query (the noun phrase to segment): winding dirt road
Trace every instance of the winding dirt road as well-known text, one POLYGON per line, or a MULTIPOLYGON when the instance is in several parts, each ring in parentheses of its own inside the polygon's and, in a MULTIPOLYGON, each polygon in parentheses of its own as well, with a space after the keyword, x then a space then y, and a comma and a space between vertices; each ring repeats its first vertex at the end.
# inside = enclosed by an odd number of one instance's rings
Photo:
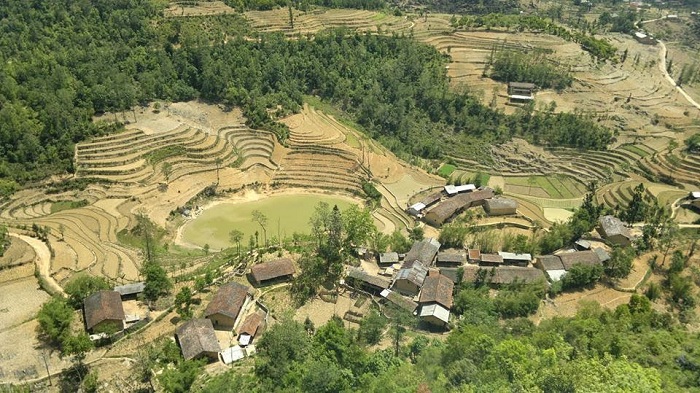
POLYGON ((47 245, 43 242, 35 238, 24 235, 14 234, 16 233, 10 233, 10 235, 23 241, 33 248, 36 254, 35 263, 40 276, 43 280, 51 289, 52 293, 59 293, 65 297, 65 293, 63 289, 54 279, 50 274, 51 258, 51 253, 47 245))

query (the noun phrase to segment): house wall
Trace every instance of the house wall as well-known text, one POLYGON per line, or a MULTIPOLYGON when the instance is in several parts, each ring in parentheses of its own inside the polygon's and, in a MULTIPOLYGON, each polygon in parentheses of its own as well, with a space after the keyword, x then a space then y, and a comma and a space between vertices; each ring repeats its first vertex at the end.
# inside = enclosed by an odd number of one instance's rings
POLYGON ((525 261, 517 260, 504 260, 504 264, 506 265, 523 267, 527 267, 529 266, 529 262, 525 261))
POLYGON ((420 288, 413 283, 409 281, 404 279, 400 279, 395 282, 393 289, 398 291, 403 294, 413 296, 419 293, 420 288))
POLYGON ((421 320, 428 323, 438 326, 445 326, 446 324, 445 322, 441 320, 434 316, 430 315, 431 316, 427 316, 421 317, 421 320))
POLYGON ((258 286, 265 286, 277 283, 285 282, 290 280, 294 277, 291 275, 284 275, 286 276, 282 276, 267 280, 264 280, 260 282, 258 282, 254 280, 254 283, 258 286))
POLYGON ((502 208, 494 208, 488 209, 487 213, 491 216, 509 215, 516 214, 516 208, 504 207, 502 208))
POLYGON ((443 222, 440 217, 430 212, 426 214, 424 219, 426 223, 427 223, 433 226, 437 227, 441 226, 443 222))
POLYGON ((626 237, 618 234, 619 235, 614 235, 606 238, 609 242, 623 246, 627 246, 631 244, 630 240, 626 237))
POLYGON ((211 320, 215 329, 228 328, 232 329, 235 325, 236 320, 225 315, 217 313, 209 316, 206 318, 211 320))
POLYGON ((121 331, 124 329, 124 320, 110 319, 109 320, 105 320, 99 323, 92 328, 92 332, 95 333, 105 332, 109 332, 113 333, 121 331))

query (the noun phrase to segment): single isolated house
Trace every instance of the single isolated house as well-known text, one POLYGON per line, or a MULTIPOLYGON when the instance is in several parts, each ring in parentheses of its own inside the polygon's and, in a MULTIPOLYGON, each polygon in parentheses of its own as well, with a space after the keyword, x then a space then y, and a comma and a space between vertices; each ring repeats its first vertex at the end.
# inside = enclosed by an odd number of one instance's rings
POLYGON ((220 348, 211 320, 207 319, 194 319, 184 323, 176 330, 176 338, 182 352, 184 359, 188 360, 200 358, 207 358, 212 360, 216 360, 219 354, 220 348))
POLYGON ((231 282, 221 286, 207 307, 204 314, 205 318, 211 320, 214 326, 218 328, 232 329, 235 325, 239 315, 249 298, 248 287, 235 282, 231 282))
POLYGON ((251 269, 251 277, 254 284, 259 285, 263 285, 275 282, 285 281, 292 279, 295 272, 295 268, 292 260, 285 258, 275 260, 255 265, 251 269))
POLYGON ((611 215, 601 216, 599 220, 599 225, 597 229, 600 235, 609 242, 623 246, 627 246, 631 243, 632 237, 629 230, 621 220, 611 215))
POLYGON ((104 333, 106 332, 115 333, 124 329, 124 325, 125 315, 119 292, 113 291, 100 291, 86 298, 83 305, 84 319, 87 331, 91 332, 104 333))

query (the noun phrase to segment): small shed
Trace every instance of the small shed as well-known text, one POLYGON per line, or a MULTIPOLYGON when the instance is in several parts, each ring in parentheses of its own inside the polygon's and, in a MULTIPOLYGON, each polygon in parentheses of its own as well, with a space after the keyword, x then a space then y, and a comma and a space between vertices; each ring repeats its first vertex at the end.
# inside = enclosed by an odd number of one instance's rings
POLYGON ((114 287, 114 291, 118 292, 123 299, 128 298, 135 298, 138 294, 143 292, 145 287, 145 282, 138 282, 117 286, 114 287))
POLYGON ((233 363, 242 359, 247 355, 245 351, 241 346, 236 345, 223 350, 218 354, 222 362, 227 365, 233 363))
POLYGON ((239 326, 238 331, 239 337, 239 341, 242 346, 246 346, 258 335, 264 330, 265 326, 265 317, 266 315, 264 311, 259 310, 247 316, 243 323, 239 326))
POLYGON ((503 257, 501 255, 497 254, 481 254, 481 258, 479 264, 481 266, 499 266, 503 265, 504 261, 503 257))
POLYGON ((518 206, 518 202, 516 200, 508 198, 493 198, 485 201, 484 205, 484 209, 488 215, 492 216, 511 215, 516 214, 518 206))
POLYGON ((638 31, 633 34, 633 35, 636 40, 641 43, 647 45, 655 45, 658 41, 651 36, 642 31, 638 31))
POLYGON ((449 196, 453 196, 458 194, 459 193, 468 192, 476 190, 476 186, 473 184, 467 184, 465 185, 458 185, 460 186, 452 185, 448 185, 444 186, 444 192, 449 196))
POLYGON ((601 216, 599 220, 599 225, 597 229, 600 235, 605 239, 612 243, 617 244, 622 246, 626 246, 631 244, 632 237, 629 230, 621 220, 611 215, 601 216))
POLYGON ((207 319, 194 319, 186 322, 177 329, 176 334, 176 338, 182 352, 184 359, 188 360, 200 358, 207 358, 211 360, 215 360, 219 357, 220 346, 216 337, 215 331, 211 320, 207 319))
POLYGON ((536 87, 534 83, 514 82, 509 82, 507 92, 510 102, 526 102, 534 100, 534 92, 536 87))
POLYGON ((450 310, 436 303, 421 306, 420 314, 419 315, 420 319, 429 323, 440 326, 446 326, 449 322, 450 310))
POLYGON ((204 314, 205 318, 211 320, 214 326, 218 328, 231 329, 235 326, 241 311, 243 310, 250 297, 247 286, 234 282, 230 282, 220 287, 207 307, 204 314))
POLYGON ((520 253, 502 252, 497 253, 503 258, 503 263, 507 265, 514 265, 518 266, 527 267, 532 259, 531 254, 527 253, 520 253))
POLYGON ((382 291, 381 296, 385 298, 389 302, 398 307, 410 313, 414 312, 418 306, 418 304, 412 300, 405 297, 396 292, 395 292, 389 289, 382 291))
POLYGON ((370 274, 358 268, 351 268, 348 272, 348 280, 347 281, 350 285, 364 289, 370 292, 378 293, 385 289, 389 288, 391 284, 388 280, 381 277, 370 274))
POLYGON ((471 263, 475 263, 477 264, 481 262, 481 251, 478 249, 468 249, 467 256, 468 262, 471 263))
POLYGON ((257 285, 264 285, 276 282, 286 281, 292 279, 295 272, 294 264, 291 259, 286 258, 283 258, 255 265, 251 269, 251 274, 252 282, 257 285))
POLYGON ((603 263, 609 260, 610 256, 608 252, 605 249, 598 247, 593 249, 593 250, 597 255, 601 263, 603 263))
POLYGON ((426 207, 426 205, 420 202, 418 202, 408 207, 407 212, 411 215, 415 217, 417 217, 421 216, 423 211, 426 207))
POLYGON ((119 292, 113 291, 99 291, 86 298, 83 305, 84 317, 85 324, 87 332, 100 333, 105 332, 114 333, 124 330, 124 325, 125 315, 119 292))
POLYGON ((436 259, 436 266, 459 266, 463 265, 466 261, 466 257, 463 251, 462 252, 453 250, 443 252, 439 252, 436 259))
POLYGON ((586 250, 590 250, 591 248, 591 242, 587 240, 582 239, 578 239, 574 244, 575 248, 580 251, 586 250))
POLYGON ((387 253, 380 253, 378 257, 378 264, 381 265, 391 265, 395 264, 399 262, 399 257, 398 253, 394 252, 389 252, 387 253))

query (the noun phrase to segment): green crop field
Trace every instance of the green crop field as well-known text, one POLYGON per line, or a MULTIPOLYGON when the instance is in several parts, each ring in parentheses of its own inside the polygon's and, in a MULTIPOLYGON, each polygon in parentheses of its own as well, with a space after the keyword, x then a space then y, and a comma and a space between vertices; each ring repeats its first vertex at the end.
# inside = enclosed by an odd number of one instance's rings
POLYGON ((543 189, 551 198, 560 199, 569 199, 581 197, 585 192, 584 186, 567 177, 559 176, 532 176, 528 177, 509 177, 505 179, 506 184, 530 187, 543 189))
POLYGON ((644 157, 648 156, 649 154, 648 152, 634 145, 628 145, 630 144, 626 145, 623 145, 619 147, 619 148, 630 152, 639 156, 643 158, 644 157))
POLYGON ((438 170, 438 175, 442 177, 447 178, 456 170, 455 166, 451 164, 443 164, 438 170))
POLYGON ((263 243, 263 232, 258 224, 252 221, 252 210, 259 210, 268 218, 266 227, 268 240, 279 235, 283 238, 291 236, 294 232, 305 233, 310 233, 309 219, 318 203, 323 201, 332 206, 337 205, 342 211, 353 203, 346 199, 322 195, 310 195, 288 195, 274 196, 256 201, 236 203, 222 203, 205 210, 202 214, 186 225, 183 231, 183 240, 202 247, 207 243, 213 250, 232 246, 229 237, 229 232, 234 229, 242 231, 244 235, 242 243, 247 245, 250 236, 259 230, 260 242, 263 243))

